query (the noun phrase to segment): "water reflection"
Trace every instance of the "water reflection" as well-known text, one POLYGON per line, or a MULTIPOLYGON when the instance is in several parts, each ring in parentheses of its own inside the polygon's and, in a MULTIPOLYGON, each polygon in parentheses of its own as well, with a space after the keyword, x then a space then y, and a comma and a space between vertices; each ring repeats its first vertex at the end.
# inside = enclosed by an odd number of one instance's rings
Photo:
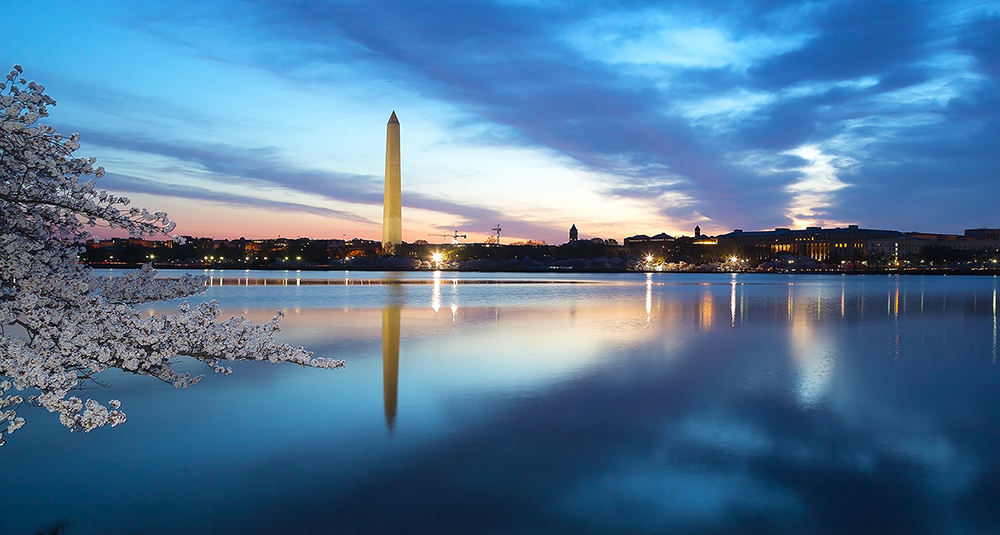
POLYGON ((395 284, 388 287, 388 305, 382 309, 382 364, 383 386, 383 409, 387 430, 391 434, 394 429, 397 415, 399 371, 401 310, 404 298, 402 285, 395 284))
POLYGON ((397 412, 399 371, 400 337, 401 307, 397 305, 391 305, 382 310, 382 356, 383 378, 383 400, 385 421, 389 433, 393 431, 395 424, 397 412))
POLYGON ((794 304, 793 295, 794 283, 789 283, 787 290, 787 301, 786 310, 788 323, 792 323, 792 321, 794 314, 794 304))
MULTIPOLYGON (((790 338, 794 362, 797 368, 798 382, 796 390, 799 403, 805 407, 813 407, 820 401, 832 380, 837 356, 837 347, 827 331, 818 329, 819 311, 814 319, 808 315, 808 308, 800 307, 800 311, 791 318, 790 338)), ((820 298, 816 297, 817 309, 819 309, 820 298)))
POLYGON ((731 288, 730 302, 731 320, 731 326, 735 328, 736 322, 736 276, 734 273, 732 277, 731 288))
POLYGON ((699 308, 697 312, 697 327, 704 331, 711 331, 714 320, 714 297, 711 289, 706 289, 701 292, 699 308))
POLYGON ((441 272, 436 270, 433 274, 433 283, 431 297, 431 308, 436 313, 441 309, 441 272))
POLYGON ((32 422, 4 448, 5 532, 29 533, 65 515, 84 533, 232 532, 237 533, 579 533, 1000 533, 1000 456, 994 447, 1000 437, 1000 369, 997 362, 997 278, 711 276, 643 274, 607 278, 606 284, 455 285, 444 296, 440 274, 420 285, 341 284, 332 289, 304 284, 245 294, 246 286, 227 286, 219 297, 260 322, 274 312, 265 294, 287 298, 283 338, 348 361, 348 368, 328 375, 291 366, 238 364, 232 377, 211 376, 189 390, 134 388, 123 378, 109 391, 130 409, 129 425, 82 435, 32 422), (451 323, 438 317, 441 307, 451 308, 451 323), (406 376, 399 377, 401 355, 407 357, 406 376))
POLYGON ((646 314, 646 327, 648 328, 650 324, 651 319, 652 301, 652 273, 646 273, 646 292, 645 296, 646 314))

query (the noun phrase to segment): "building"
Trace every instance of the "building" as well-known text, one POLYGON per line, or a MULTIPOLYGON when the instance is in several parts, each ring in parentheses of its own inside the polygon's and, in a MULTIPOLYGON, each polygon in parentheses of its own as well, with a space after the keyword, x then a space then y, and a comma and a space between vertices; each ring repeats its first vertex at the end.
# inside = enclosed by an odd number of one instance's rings
POLYGON ((624 238, 623 243, 624 247, 630 249, 633 254, 642 256, 653 255, 659 257, 668 257, 676 253, 675 237, 669 235, 665 233, 660 233, 653 236, 641 234, 624 238))
POLYGON ((911 232, 893 239, 884 238, 870 241, 868 246, 869 250, 891 264, 899 265, 908 259, 928 255, 928 248, 949 250, 973 254, 980 253, 985 253, 996 258, 1000 253, 1000 229, 967 229, 963 235, 923 233, 911 232))
POLYGON ((777 228, 772 231, 755 231, 745 232, 741 229, 716 237, 721 248, 740 258, 747 260, 766 260, 786 254, 808 257, 818 262, 837 261, 859 261, 865 259, 869 252, 869 244, 881 240, 898 240, 906 237, 899 231, 862 229, 857 225, 850 225, 845 228, 825 229, 821 227, 808 227, 803 230, 792 230, 788 228, 777 228))
POLYGON ((624 238, 624 244, 626 247, 647 246, 653 246, 657 248, 663 248, 674 241, 675 238, 665 233, 660 233, 652 237, 642 234, 624 238))
POLYGON ((994 229, 981 228, 977 229, 966 229, 964 235, 967 238, 992 240, 1000 240, 1000 229, 994 229))
POLYGON ((578 240, 578 231, 574 223, 570 228, 569 233, 569 242, 573 242, 578 240))

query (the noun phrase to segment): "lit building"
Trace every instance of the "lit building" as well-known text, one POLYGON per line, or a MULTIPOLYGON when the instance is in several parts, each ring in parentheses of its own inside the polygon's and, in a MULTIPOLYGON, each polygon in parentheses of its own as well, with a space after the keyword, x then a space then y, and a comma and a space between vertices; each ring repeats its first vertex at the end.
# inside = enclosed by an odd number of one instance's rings
POLYGON ((901 237, 893 239, 886 239, 870 240, 868 247, 871 252, 881 256, 890 263, 899 264, 908 256, 920 255, 926 252, 925 247, 937 247, 969 252, 986 251, 996 253, 1000 252, 1000 229, 967 229, 963 235, 923 233, 907 233, 901 237))
POLYGON ((569 240, 570 242, 577 241, 578 239, 578 231, 574 223, 570 228, 569 233, 569 240))
POLYGON ((722 248, 741 258, 749 260, 766 260, 782 254, 798 255, 808 257, 819 262, 835 259, 850 260, 863 260, 869 252, 869 244, 874 240, 901 240, 906 236, 899 231, 883 230, 861 229, 856 225, 850 225, 845 228, 824 229, 820 227, 808 227, 803 230, 792 230, 788 228, 777 228, 772 231, 755 231, 745 232, 739 229, 717 237, 718 243, 722 248))

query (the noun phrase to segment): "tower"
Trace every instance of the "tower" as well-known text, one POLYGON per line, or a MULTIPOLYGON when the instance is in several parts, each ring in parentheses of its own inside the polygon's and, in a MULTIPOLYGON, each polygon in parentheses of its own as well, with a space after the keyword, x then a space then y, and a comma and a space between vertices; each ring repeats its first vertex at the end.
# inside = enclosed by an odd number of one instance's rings
POLYGON ((401 235, 401 197, 400 144, 400 127, 399 122, 393 110, 387 126, 384 194, 382 248, 383 254, 394 255, 396 247, 402 242, 401 235))
POLYGON ((569 239, 572 243, 572 241, 577 241, 578 239, 578 231, 574 223, 570 228, 569 233, 569 239))
POLYGON ((696 226, 694 230, 694 234, 695 238, 699 238, 701 235, 701 230, 700 226, 696 226))

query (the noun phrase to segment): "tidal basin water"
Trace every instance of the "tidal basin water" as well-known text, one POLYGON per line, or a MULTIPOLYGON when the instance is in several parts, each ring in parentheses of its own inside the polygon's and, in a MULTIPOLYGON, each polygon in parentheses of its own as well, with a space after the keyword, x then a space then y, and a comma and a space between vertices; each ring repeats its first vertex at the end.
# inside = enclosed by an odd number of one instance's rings
MULTIPOLYGON (((260 533, 463 533, 476 534, 677 533, 1000 533, 1000 367, 997 363, 997 277, 634 274, 604 275, 291 273, 283 285, 214 287, 202 297, 220 299, 226 312, 266 321, 277 307, 286 311, 281 339, 348 362, 346 369, 326 371, 263 363, 236 363, 227 378, 188 362, 181 366, 207 376, 201 384, 182 391, 148 378, 107 373, 108 387, 85 392, 101 400, 120 398, 130 419, 122 427, 72 434, 41 409, 21 409, 29 422, 0 449, 0 534, 29 534, 63 524, 68 534, 260 533), (302 277, 336 279, 347 284, 302 285, 302 277)), ((224 278, 282 278, 284 272, 216 273, 224 278)))

